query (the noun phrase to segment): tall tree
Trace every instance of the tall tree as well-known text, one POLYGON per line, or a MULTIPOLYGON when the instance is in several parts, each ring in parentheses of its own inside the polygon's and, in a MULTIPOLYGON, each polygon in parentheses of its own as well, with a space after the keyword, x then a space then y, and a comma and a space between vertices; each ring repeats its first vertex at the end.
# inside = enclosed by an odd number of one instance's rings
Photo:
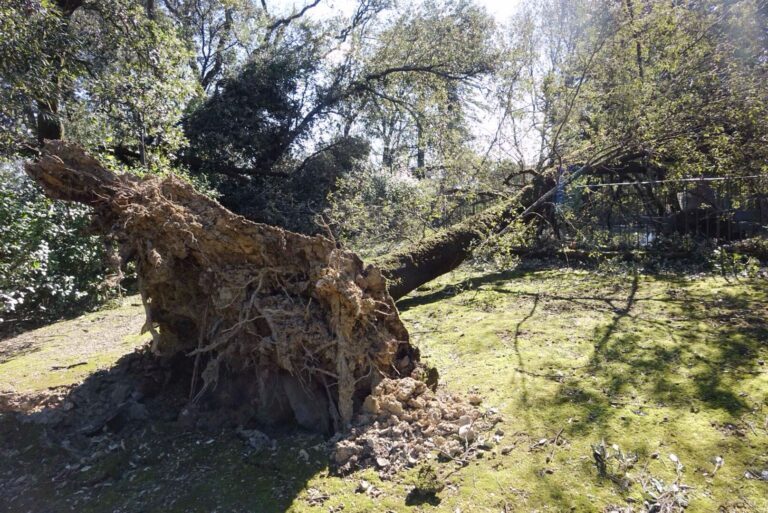
POLYGON ((120 155, 135 155, 135 160, 147 164, 146 153, 168 154, 179 147, 181 134, 176 126, 186 104, 194 93, 194 84, 185 77, 183 66, 187 54, 175 28, 160 14, 147 15, 147 3, 134 0, 113 0, 93 3, 76 0, 13 0, 4 8, 0 29, 5 37, 0 48, 0 88, 5 100, 4 140, 13 142, 16 150, 43 140, 68 137, 93 147, 130 148, 130 152, 123 151, 120 155))

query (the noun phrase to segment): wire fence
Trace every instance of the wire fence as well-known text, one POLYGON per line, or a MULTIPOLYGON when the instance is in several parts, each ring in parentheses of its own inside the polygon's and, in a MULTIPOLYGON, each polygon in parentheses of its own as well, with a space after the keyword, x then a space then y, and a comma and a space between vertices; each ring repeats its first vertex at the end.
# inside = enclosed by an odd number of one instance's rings
POLYGON ((565 185, 559 189, 552 206, 552 212, 547 221, 553 235, 559 239, 584 246, 635 249, 646 248, 662 237, 687 236, 724 242, 768 234, 768 175, 736 176, 627 181, 616 182, 595 180, 565 185))

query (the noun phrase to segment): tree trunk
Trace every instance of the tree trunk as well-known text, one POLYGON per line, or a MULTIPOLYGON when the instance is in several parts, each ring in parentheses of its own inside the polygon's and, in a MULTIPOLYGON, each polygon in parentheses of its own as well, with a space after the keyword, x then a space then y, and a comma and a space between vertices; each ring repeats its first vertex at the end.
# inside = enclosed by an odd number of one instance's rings
POLYGON ((417 243, 382 257, 373 262, 387 279, 389 294, 395 301, 419 287, 459 267, 472 253, 478 244, 493 235, 504 231, 513 222, 518 219, 525 221, 538 217, 538 213, 555 193, 557 188, 552 179, 537 177, 531 185, 527 186, 515 197, 501 204, 471 217, 455 226, 417 243))
MULTIPOLYGON (((46 140, 58 140, 64 138, 64 127, 60 114, 60 77, 63 58, 61 49, 50 45, 46 45, 47 55, 49 59, 58 63, 58 67, 49 80, 54 87, 53 91, 41 98, 34 100, 37 107, 37 116, 35 129, 38 143, 42 148, 46 140)), ((68 23, 73 13, 83 5, 83 0, 56 0, 55 5, 60 9, 63 19, 68 23)))
POLYGON ((41 147, 46 140, 57 140, 63 138, 63 125, 59 116, 58 107, 58 101, 51 99, 47 100, 41 100, 37 101, 38 108, 36 128, 38 143, 41 147))

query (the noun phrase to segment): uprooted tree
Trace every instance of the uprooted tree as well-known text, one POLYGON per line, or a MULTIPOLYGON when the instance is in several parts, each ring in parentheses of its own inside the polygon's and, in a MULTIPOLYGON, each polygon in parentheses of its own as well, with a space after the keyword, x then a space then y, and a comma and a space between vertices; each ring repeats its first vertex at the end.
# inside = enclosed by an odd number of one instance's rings
POLYGON ((531 202, 517 197, 431 239, 380 260, 379 265, 365 265, 359 257, 324 237, 296 234, 277 227, 251 222, 195 191, 190 184, 175 177, 139 179, 131 175, 114 175, 79 147, 60 141, 48 142, 41 158, 25 167, 51 198, 82 203, 93 208, 95 228, 119 242, 122 256, 135 261, 147 319, 144 327, 153 337, 152 348, 159 356, 186 355, 183 359, 191 375, 190 400, 216 407, 232 388, 253 407, 255 418, 267 422, 290 420, 323 431, 344 431, 376 384, 383 379, 424 375, 417 348, 412 346, 393 300, 458 266, 481 239, 542 204, 548 193, 531 202))

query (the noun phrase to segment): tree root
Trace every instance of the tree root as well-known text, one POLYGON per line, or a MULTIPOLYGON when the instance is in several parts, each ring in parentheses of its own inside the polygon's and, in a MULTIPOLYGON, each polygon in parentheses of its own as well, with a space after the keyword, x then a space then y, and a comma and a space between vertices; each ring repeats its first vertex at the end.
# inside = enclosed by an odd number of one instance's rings
POLYGON ((42 157, 26 168, 50 197, 93 206, 95 226, 121 243, 121 254, 131 254, 137 265, 147 317, 146 330, 153 334, 153 348, 162 358, 184 353, 191 369, 190 398, 213 408, 237 398, 250 404, 261 421, 278 421, 291 417, 310 428, 344 431, 366 398, 382 379, 408 377, 418 365, 419 351, 412 346, 379 268, 365 264, 354 253, 337 248, 331 240, 319 236, 307 237, 277 227, 254 223, 232 213, 176 177, 138 179, 134 176, 113 174, 78 147, 59 141, 48 142, 42 157))

